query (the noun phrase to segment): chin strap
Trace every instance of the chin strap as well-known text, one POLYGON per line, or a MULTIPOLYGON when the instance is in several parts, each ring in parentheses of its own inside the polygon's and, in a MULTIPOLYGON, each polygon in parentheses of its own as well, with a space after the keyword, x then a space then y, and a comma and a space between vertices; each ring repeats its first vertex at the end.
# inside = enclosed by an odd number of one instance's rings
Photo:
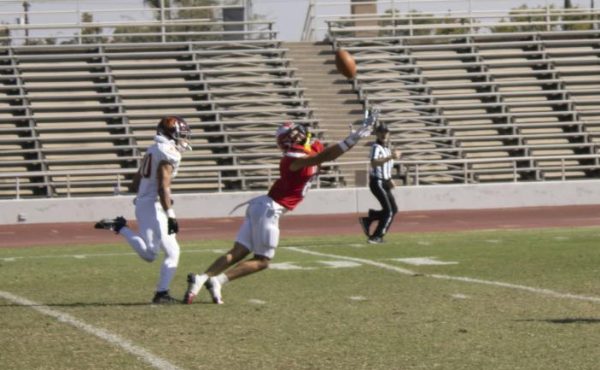
POLYGON ((311 141, 312 132, 308 132, 306 136, 306 139, 304 144, 304 148, 307 153, 308 153, 312 152, 311 141))

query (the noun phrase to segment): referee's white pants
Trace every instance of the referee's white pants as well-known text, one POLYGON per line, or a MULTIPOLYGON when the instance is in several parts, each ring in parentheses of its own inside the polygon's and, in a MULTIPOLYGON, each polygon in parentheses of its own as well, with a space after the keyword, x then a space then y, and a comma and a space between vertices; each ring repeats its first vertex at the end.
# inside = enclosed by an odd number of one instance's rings
POLYGON ((168 290, 177 268, 180 254, 180 248, 176 238, 176 234, 169 235, 167 227, 168 223, 168 218, 159 202, 151 200, 138 200, 136 203, 135 213, 138 224, 139 232, 135 233, 127 227, 121 229, 120 234, 124 236, 128 242, 141 258, 149 262, 154 262, 161 248, 164 251, 165 255, 160 272, 159 281, 157 285, 156 291, 164 291, 168 290))

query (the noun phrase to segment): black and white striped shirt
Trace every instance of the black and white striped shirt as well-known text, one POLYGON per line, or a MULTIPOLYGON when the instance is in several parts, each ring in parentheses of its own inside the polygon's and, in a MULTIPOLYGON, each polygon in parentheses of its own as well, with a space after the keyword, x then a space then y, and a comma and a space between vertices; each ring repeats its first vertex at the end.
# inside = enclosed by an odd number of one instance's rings
MULTIPOLYGON (((392 176, 393 160, 390 160, 379 166, 374 167, 372 166, 370 170, 370 176, 373 177, 384 180, 389 180, 392 176)), ((372 146, 370 154, 370 160, 385 158, 391 156, 391 150, 388 148, 376 142, 372 146)))

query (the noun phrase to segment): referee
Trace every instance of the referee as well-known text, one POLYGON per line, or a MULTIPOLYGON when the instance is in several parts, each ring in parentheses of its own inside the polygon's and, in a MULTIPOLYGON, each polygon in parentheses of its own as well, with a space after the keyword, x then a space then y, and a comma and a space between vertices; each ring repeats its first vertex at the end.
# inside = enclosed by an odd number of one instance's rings
POLYGON ((389 147, 389 129, 381 123, 375 130, 377 141, 371 146, 370 157, 370 165, 371 163, 369 182, 369 188, 381 205, 382 210, 377 210, 369 209, 367 217, 360 217, 359 222, 362 227, 365 234, 368 238, 368 242, 372 244, 378 244, 383 243, 383 237, 387 232, 397 211, 397 207, 395 199, 392 193, 394 186, 392 175, 393 161, 400 158, 400 152, 396 150, 392 152, 389 147), (378 221, 377 226, 373 234, 369 234, 371 225, 374 221, 378 221))

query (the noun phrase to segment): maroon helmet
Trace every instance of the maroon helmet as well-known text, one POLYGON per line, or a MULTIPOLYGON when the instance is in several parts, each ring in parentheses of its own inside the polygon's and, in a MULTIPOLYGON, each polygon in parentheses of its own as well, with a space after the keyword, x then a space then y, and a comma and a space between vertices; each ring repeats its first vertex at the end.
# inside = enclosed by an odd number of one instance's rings
POLYGON ((177 149, 181 152, 192 149, 189 142, 191 138, 191 130, 188 124, 182 117, 176 116, 166 116, 159 121, 157 128, 157 135, 165 137, 171 140, 175 141, 177 149))

